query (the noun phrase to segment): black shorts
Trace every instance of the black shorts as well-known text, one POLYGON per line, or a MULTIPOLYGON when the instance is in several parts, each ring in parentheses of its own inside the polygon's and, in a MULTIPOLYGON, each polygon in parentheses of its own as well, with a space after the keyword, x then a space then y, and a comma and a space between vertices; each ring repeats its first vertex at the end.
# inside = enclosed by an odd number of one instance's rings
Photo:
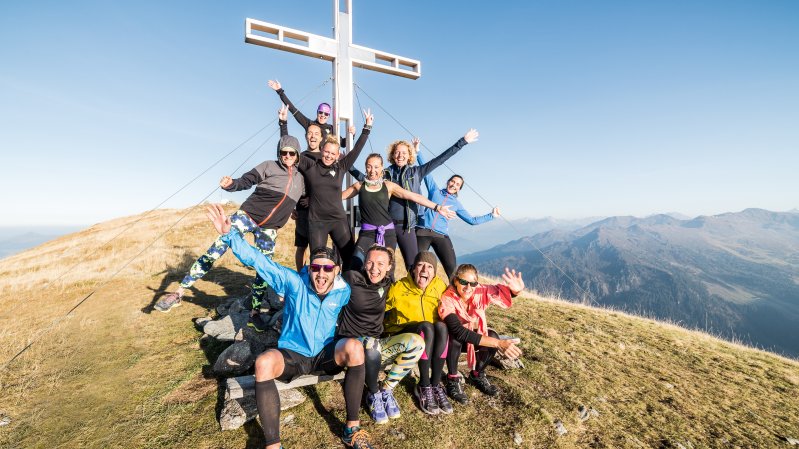
POLYGON ((313 357, 306 357, 294 351, 286 349, 277 349, 282 354, 284 361, 284 372, 276 379, 282 382, 289 382, 298 376, 318 372, 323 372, 324 374, 333 375, 337 374, 344 370, 344 366, 338 366, 335 361, 334 354, 337 341, 333 341, 325 346, 320 353, 313 357))
POLYGON ((294 246, 302 248, 308 247, 309 243, 309 211, 306 207, 305 209, 297 209, 297 217, 295 221, 295 237, 294 246))

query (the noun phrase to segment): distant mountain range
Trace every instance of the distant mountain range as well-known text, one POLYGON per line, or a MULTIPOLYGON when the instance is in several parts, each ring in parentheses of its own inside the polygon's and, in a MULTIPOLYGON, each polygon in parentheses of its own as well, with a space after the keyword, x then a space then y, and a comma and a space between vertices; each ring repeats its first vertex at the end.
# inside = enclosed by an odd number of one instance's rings
POLYGON ((742 212, 683 219, 668 215, 658 215, 642 218, 613 216, 570 231, 553 229, 459 258, 459 262, 473 263, 488 274, 498 274, 506 266, 521 269, 528 287, 543 293, 616 308, 681 324, 799 358, 799 213, 748 209, 742 212))
POLYGON ((55 226, 53 227, 0 227, 0 259, 12 255, 43 243, 65 234, 77 231, 83 228, 82 226, 55 226))

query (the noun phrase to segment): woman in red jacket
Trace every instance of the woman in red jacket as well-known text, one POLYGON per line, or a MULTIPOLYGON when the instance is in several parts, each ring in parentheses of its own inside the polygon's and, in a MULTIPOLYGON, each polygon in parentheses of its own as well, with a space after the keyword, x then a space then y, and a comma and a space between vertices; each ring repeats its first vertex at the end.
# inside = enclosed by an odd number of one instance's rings
POLYGON ((438 311, 441 318, 447 326, 449 337, 449 345, 447 357, 447 366, 448 372, 446 389, 449 396, 461 403, 465 403, 469 400, 463 392, 457 369, 458 359, 462 352, 467 352, 467 361, 470 371, 468 378, 471 383, 482 392, 490 396, 497 394, 497 388, 488 381, 484 371, 498 350, 510 358, 521 357, 521 350, 516 346, 517 340, 500 340, 497 333, 488 328, 485 310, 492 304, 508 309, 512 304, 512 299, 525 288, 521 273, 507 268, 501 277, 505 284, 483 285, 478 282, 477 268, 470 264, 462 264, 457 268, 449 286, 442 296, 438 311))

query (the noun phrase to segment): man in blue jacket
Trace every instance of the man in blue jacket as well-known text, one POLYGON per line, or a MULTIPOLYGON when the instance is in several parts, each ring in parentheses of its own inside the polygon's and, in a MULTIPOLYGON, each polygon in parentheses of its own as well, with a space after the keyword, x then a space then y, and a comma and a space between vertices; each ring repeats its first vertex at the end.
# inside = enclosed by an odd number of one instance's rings
POLYGON ((323 247, 311 251, 310 264, 298 273, 275 262, 247 243, 239 230, 231 227, 231 221, 219 204, 208 207, 208 215, 223 240, 242 263, 253 268, 284 300, 283 323, 277 349, 268 350, 257 358, 255 364, 255 390, 257 407, 264 433, 267 449, 280 448, 279 426, 280 400, 275 380, 287 382, 300 375, 321 371, 332 375, 347 369, 344 380, 344 390, 347 418, 342 437, 344 444, 357 449, 371 448, 368 435, 360 426, 358 415, 365 378, 363 345, 355 338, 334 339, 337 319, 342 308, 349 302, 351 289, 340 275, 340 268, 332 249, 323 247))

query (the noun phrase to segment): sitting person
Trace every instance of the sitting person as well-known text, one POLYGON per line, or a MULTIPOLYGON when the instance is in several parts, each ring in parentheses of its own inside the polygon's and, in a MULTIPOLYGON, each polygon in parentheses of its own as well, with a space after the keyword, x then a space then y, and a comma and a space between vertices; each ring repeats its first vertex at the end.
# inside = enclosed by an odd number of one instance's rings
POLYGON ((414 392, 419 402, 420 409, 426 414, 452 413, 452 407, 440 382, 444 364, 444 355, 448 338, 446 325, 439 320, 438 309, 440 298, 446 288, 446 283, 436 276, 437 261, 434 255, 427 251, 420 251, 416 256, 412 271, 404 278, 394 283, 389 290, 385 308, 385 331, 389 336, 409 332, 420 334, 425 341, 425 351, 418 363, 419 371, 419 380, 414 392))
POLYGON ((362 270, 351 270, 344 272, 343 276, 351 288, 350 300, 341 312, 336 338, 350 337, 359 339, 364 344, 367 394, 367 402, 371 418, 378 424, 388 423, 389 418, 399 418, 400 409, 393 395, 393 390, 415 365, 424 352, 424 341, 421 336, 415 333, 403 333, 380 339, 384 327, 383 321, 387 293, 392 282, 391 273, 393 266, 393 251, 382 246, 374 245, 366 251, 366 261, 362 270), (393 365, 380 388, 378 380, 379 371, 389 363, 393 365))
MULTIPOLYGON (((221 179, 219 184, 224 190, 233 192, 248 189, 255 185, 255 190, 245 201, 238 210, 230 216, 232 225, 242 233, 253 233, 255 244, 264 255, 271 257, 274 251, 277 230, 285 225, 304 190, 304 181, 297 169, 300 149, 299 140, 291 136, 282 136, 277 145, 277 160, 263 162, 236 180, 226 176, 221 179)), ((176 291, 167 295, 158 301, 154 308, 162 312, 168 312, 172 307, 179 306, 185 291, 208 272, 216 261, 227 251, 228 247, 219 237, 205 253, 193 264, 176 291)), ((252 285, 252 300, 253 312, 259 308, 268 285, 257 273, 252 285)))
POLYGON ((340 269, 332 249, 324 247, 316 248, 311 252, 310 265, 299 273, 274 262, 245 241, 239 230, 231 228, 231 222, 220 205, 213 205, 208 208, 208 215, 223 240, 243 264, 254 268, 285 301, 282 330, 277 349, 271 349, 258 356, 255 363, 255 391, 257 408, 268 449, 281 448, 279 432, 280 398, 274 380, 288 382, 300 375, 321 371, 332 375, 346 369, 343 387, 347 419, 342 436, 343 444, 357 449, 371 448, 368 434, 360 428, 359 411, 365 377, 363 345, 358 340, 350 338, 334 340, 334 334, 339 313, 350 299, 350 288, 339 275, 340 269))
POLYGON ((477 269, 471 263, 458 266, 449 286, 442 296, 438 310, 439 315, 447 327, 449 335, 449 345, 447 357, 447 392, 454 400, 465 404, 468 400, 462 389, 457 367, 460 354, 465 351, 470 372, 468 379, 480 391, 490 396, 497 395, 497 388, 489 382, 485 375, 485 370, 498 350, 510 358, 518 358, 522 351, 516 346, 517 340, 500 340, 497 333, 488 328, 485 312, 489 305, 494 304, 503 308, 509 308, 512 304, 512 299, 525 288, 521 273, 506 268, 501 279, 508 285, 479 285, 477 269))

